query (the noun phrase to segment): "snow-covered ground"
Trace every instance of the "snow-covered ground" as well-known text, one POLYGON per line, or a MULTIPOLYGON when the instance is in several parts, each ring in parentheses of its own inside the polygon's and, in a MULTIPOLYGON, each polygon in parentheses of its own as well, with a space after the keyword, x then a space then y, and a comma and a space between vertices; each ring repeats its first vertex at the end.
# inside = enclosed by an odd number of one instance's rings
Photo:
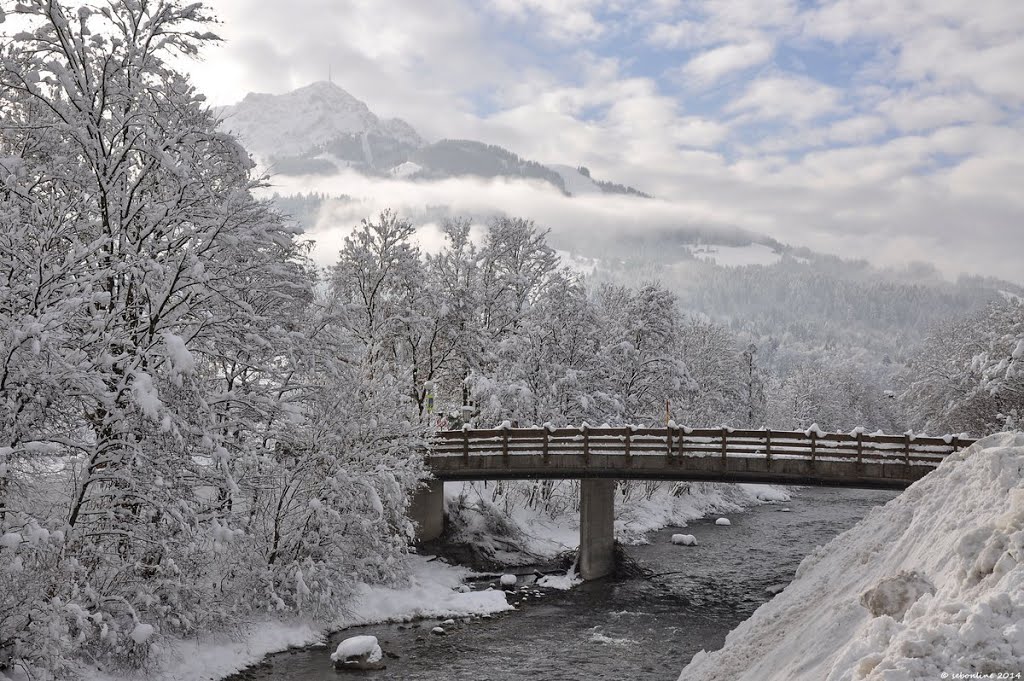
POLYGON ((558 173, 564 181, 566 190, 573 196, 591 195, 603 193, 602 189, 588 176, 583 174, 576 168, 568 165, 560 164, 552 164, 547 167, 558 173))
POLYGON ((752 243, 745 246, 713 245, 702 245, 694 246, 691 250, 695 257, 711 261, 723 267, 737 267, 751 265, 772 265, 781 260, 782 255, 769 246, 758 243, 752 243))
POLYGON ((1019 678, 1024 672, 1024 433, 1005 433, 984 438, 969 449, 949 457, 941 466, 885 506, 873 510, 863 521, 804 560, 793 583, 727 636, 725 646, 715 653, 698 653, 680 675, 680 681, 852 681, 856 680, 913 681, 960 678, 1019 678))
MULTIPOLYGON (((259 662, 265 655, 291 648, 324 643, 326 632, 321 628, 299 620, 288 622, 268 620, 252 624, 229 635, 205 636, 200 639, 173 640, 165 644, 146 668, 121 674, 86 668, 79 670, 84 681, 136 681, 142 677, 150 681, 214 681, 259 662)), ((513 609, 502 590, 461 592, 457 590, 471 573, 468 569, 450 565, 426 556, 410 555, 409 559, 409 575, 407 584, 392 587, 360 585, 349 607, 332 625, 333 629, 391 621, 490 614, 513 609)), ((0 681, 28 681, 24 676, 7 676, 0 671, 0 681)))

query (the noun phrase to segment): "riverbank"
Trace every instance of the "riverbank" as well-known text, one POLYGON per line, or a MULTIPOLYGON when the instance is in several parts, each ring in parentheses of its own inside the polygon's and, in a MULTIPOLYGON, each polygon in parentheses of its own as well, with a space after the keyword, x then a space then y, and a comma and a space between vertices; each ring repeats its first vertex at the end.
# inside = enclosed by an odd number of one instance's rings
MULTIPOLYGON (((415 554, 409 556, 409 580, 396 586, 358 585, 349 609, 327 627, 299 618, 284 620, 273 618, 243 626, 228 634, 206 637, 203 641, 174 639, 164 640, 143 671, 150 681, 217 681, 259 663, 269 655, 291 649, 323 645, 333 632, 376 623, 492 615, 513 609, 502 591, 465 591, 460 588, 475 573, 470 569, 415 554)), ((517 507, 500 494, 492 500, 486 486, 466 484, 445 486, 450 517, 455 519, 450 534, 454 544, 464 542, 489 548, 486 553, 497 560, 487 568, 538 563, 578 547, 578 515, 569 510, 553 517, 540 508, 517 507)), ((784 488, 764 485, 714 485, 701 483, 686 486, 683 493, 673 494, 670 486, 662 486, 653 494, 618 503, 615 538, 627 545, 643 544, 648 533, 670 526, 680 526, 709 515, 739 512, 751 506, 790 499, 784 488)), ((122 672, 81 667, 79 671, 84 681, 135 681, 138 671, 122 672)))
POLYGON ((327 653, 343 639, 355 635, 375 635, 385 651, 387 669, 371 673, 374 681, 531 681, 542 679, 565 681, 623 680, 675 681, 681 668, 701 649, 713 650, 723 645, 726 635, 773 595, 770 588, 789 583, 803 558, 894 496, 893 492, 804 487, 786 504, 759 505, 728 514, 731 526, 717 525, 715 515, 690 522, 684 531, 697 537, 697 546, 674 546, 670 540, 679 527, 667 527, 651 533, 648 543, 622 547, 630 563, 643 569, 637 573, 583 584, 567 591, 537 589, 521 580, 517 594, 509 597, 518 610, 490 617, 456 619, 454 625, 444 625, 444 636, 430 633, 438 619, 395 625, 383 624, 352 628, 331 637, 327 648, 300 650, 272 656, 244 676, 245 681, 321 681, 329 672, 327 653))
MULTIPOLYGON (((441 552, 478 569, 491 570, 506 566, 522 566, 543 563, 578 548, 579 538, 578 492, 571 481, 561 481, 550 487, 550 480, 501 484, 477 482, 451 483, 445 485, 445 498, 448 526, 442 541, 429 545, 428 550, 441 552)), ((616 494, 614 531, 616 541, 624 545, 643 545, 651 532, 670 526, 684 527, 691 522, 708 516, 739 512, 759 504, 788 502, 791 497, 787 489, 778 485, 695 483, 659 483, 646 490, 640 482, 616 494)))
MULTIPOLYGON (((255 665, 269 655, 291 649, 323 645, 332 631, 385 622, 402 622, 430 618, 456 618, 491 615, 513 609, 502 591, 468 591, 461 587, 474 574, 469 568, 447 564, 430 556, 408 555, 408 577, 404 583, 392 586, 358 584, 349 608, 327 627, 297 618, 289 620, 271 619, 251 623, 230 633, 207 637, 202 641, 195 639, 166 639, 141 672, 148 681, 216 681, 255 665)), ((124 671, 95 669, 82 666, 78 671, 84 681, 138 681, 140 670, 124 671)), ((16 676, 6 677, 0 671, 0 680, 22 681, 16 676)))

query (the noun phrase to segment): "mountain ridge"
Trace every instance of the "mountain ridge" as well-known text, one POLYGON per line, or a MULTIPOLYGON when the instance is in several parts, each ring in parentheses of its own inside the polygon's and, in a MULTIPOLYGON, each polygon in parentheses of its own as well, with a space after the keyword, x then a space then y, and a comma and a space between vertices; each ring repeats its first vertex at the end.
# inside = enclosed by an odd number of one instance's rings
POLYGON ((285 175, 331 175, 346 167, 369 176, 398 177, 413 180, 433 180, 459 176, 529 178, 548 182, 570 197, 578 194, 568 187, 576 187, 581 194, 623 194, 650 198, 643 192, 627 185, 593 179, 585 168, 562 164, 548 165, 524 158, 512 151, 486 142, 464 139, 444 139, 429 143, 407 122, 400 118, 381 119, 363 102, 333 82, 319 81, 283 94, 249 93, 239 103, 223 108, 224 127, 236 135, 247 149, 266 163, 273 173, 285 175))

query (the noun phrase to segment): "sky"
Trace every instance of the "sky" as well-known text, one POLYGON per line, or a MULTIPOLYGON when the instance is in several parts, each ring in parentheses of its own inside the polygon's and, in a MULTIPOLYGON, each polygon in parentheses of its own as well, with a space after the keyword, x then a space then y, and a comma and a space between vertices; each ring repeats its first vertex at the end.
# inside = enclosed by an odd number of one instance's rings
MULTIPOLYGON (((595 176, 634 186, 658 197, 657 207, 636 199, 605 201, 536 196, 538 221, 598 221, 609 229, 641 229, 646 218, 752 229, 791 244, 895 266, 914 260, 934 262, 951 275, 966 271, 1024 281, 1024 6, 1020 0, 687 0, 560 0, 221 0, 213 4, 223 22, 217 31, 225 42, 205 48, 204 61, 191 67, 193 79, 214 104, 233 104, 250 91, 280 93, 329 77, 383 117, 401 116, 428 139, 467 138, 497 144, 540 162, 586 165, 595 176)), ((444 196, 493 200, 497 211, 533 206, 529 188, 506 188, 467 180, 463 187, 444 185, 444 196)), ((349 179, 369 212, 397 194, 430 205, 434 188, 349 179)))

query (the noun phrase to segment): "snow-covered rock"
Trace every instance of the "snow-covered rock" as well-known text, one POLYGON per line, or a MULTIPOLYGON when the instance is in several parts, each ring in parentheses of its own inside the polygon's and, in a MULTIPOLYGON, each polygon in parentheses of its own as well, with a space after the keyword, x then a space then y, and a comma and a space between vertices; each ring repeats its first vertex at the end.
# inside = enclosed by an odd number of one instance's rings
POLYGON ((720 517, 715 522, 716 525, 721 526, 730 526, 731 522, 728 518, 720 517))
POLYGON ((330 655, 333 661, 345 660, 349 658, 365 655, 376 655, 378 660, 382 656, 382 652, 376 637, 371 635, 360 635, 345 639, 339 643, 335 651, 330 655))
POLYGON ((517 577, 513 574, 503 574, 500 578, 500 584, 506 587, 510 586, 514 586, 517 582, 517 577))
POLYGON ((697 546, 697 541, 695 535, 685 534, 673 534, 671 537, 671 544, 687 546, 697 546))
POLYGON ((576 564, 573 564, 566 574, 562 575, 549 575, 539 578, 536 583, 541 587, 560 590, 568 590, 584 582, 578 573, 576 564))
POLYGON ((382 661, 383 653, 376 637, 371 635, 361 635, 348 638, 340 642, 334 653, 330 657, 336 669, 368 670, 383 669, 384 665, 382 661))
POLYGON ((823 681, 887 680, 920 681, 937 679, 941 675, 1015 672, 1024 668, 1024 433, 1005 433, 984 438, 970 448, 948 456, 940 466, 883 507, 872 510, 864 520, 804 560, 792 584, 729 635, 721 651, 697 654, 680 676, 680 681, 823 681))

